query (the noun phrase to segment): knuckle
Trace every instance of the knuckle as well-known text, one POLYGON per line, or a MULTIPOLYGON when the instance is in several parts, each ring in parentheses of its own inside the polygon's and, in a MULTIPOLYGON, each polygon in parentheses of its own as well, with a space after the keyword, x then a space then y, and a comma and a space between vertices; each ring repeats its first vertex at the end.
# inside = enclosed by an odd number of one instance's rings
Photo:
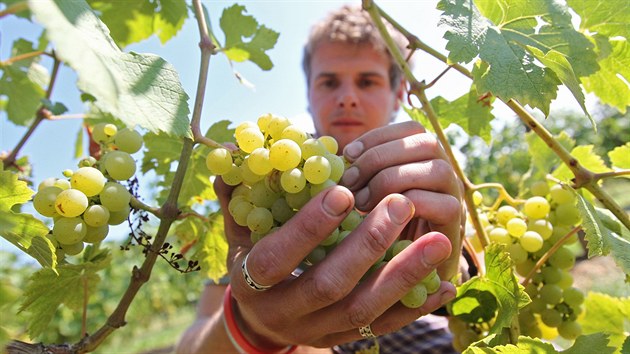
POLYGON ((418 273, 412 268, 407 267, 403 267, 398 275, 398 280, 397 284, 401 290, 406 291, 417 285, 420 280, 418 273))
POLYGON ((446 161, 441 159, 437 159, 432 161, 432 172, 441 177, 443 181, 450 184, 453 178, 454 178, 452 166, 446 161))
POLYGON ((343 298, 345 294, 341 283, 333 276, 322 276, 313 278, 305 283, 307 293, 315 302, 319 303, 328 304, 336 302, 343 298))
POLYGON ((369 227, 365 233, 366 237, 361 238, 367 250, 379 255, 386 252, 390 245, 388 241, 387 233, 383 230, 386 226, 378 224, 373 226, 369 227))
POLYGON ((280 264, 279 262, 282 258, 275 254, 274 250, 269 250, 269 252, 260 252, 256 253, 255 260, 256 261, 252 262, 252 257, 248 258, 247 267, 255 281, 266 285, 268 279, 273 279, 278 273, 280 269, 280 264))
POLYGON ((347 322, 351 328, 357 328, 369 325, 373 322, 374 318, 370 310, 370 306, 362 302, 356 302, 348 309, 347 322))

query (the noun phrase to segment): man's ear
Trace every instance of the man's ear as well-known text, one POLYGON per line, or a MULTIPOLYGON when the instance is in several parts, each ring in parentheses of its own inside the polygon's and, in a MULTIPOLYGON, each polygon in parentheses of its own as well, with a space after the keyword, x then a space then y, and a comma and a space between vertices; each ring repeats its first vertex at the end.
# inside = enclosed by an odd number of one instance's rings
POLYGON ((395 92, 395 96, 394 111, 398 111, 401 105, 401 103, 406 92, 406 83, 404 79, 401 79, 401 80, 395 92))

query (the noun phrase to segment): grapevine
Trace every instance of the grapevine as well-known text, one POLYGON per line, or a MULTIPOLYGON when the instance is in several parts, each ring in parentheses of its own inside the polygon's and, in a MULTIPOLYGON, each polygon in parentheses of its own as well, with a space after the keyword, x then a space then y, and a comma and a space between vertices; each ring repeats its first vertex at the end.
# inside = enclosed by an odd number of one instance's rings
MULTIPOLYGON (((152 19, 163 18, 167 11, 170 19, 132 38, 119 31, 117 18, 128 12, 124 1, 109 5, 99 2, 9 1, 0 11, 0 22, 7 16, 30 16, 46 30, 39 44, 17 42, 10 58, 0 61, 0 110, 15 124, 28 126, 14 148, 0 154, 0 236, 41 266, 26 283, 20 304, 20 316, 28 311, 28 337, 16 332, 11 343, 0 323, 0 347, 8 343, 7 351, 77 353, 96 351, 116 330, 139 319, 126 317, 142 286, 149 281, 159 257, 183 273, 199 270, 215 281, 225 274, 226 246, 211 181, 217 176, 234 187, 227 211, 239 225, 249 227, 252 244, 270 236, 316 194, 339 182, 346 167, 333 138, 311 136, 287 119, 270 113, 230 128, 230 121, 218 121, 205 133, 200 130, 211 56, 224 55, 232 65, 247 59, 264 70, 272 68, 265 52, 274 46, 279 35, 244 13, 244 7, 234 5, 225 9, 225 44, 209 25, 209 15, 201 1, 193 0, 191 7, 198 27, 200 55, 199 75, 192 108, 173 67, 158 56, 124 52, 119 49, 156 33, 164 41, 177 32, 190 10, 182 3, 153 7, 152 19), (81 119, 90 141, 90 156, 81 158, 75 167, 63 166, 59 176, 31 182, 31 165, 23 151, 37 129, 61 119, 81 119), (134 242, 142 247, 142 258, 129 272, 128 287, 100 323, 89 323, 88 303, 93 301, 100 275, 110 269, 109 228, 129 220, 130 240, 119 249, 129 249, 134 242), (62 65, 74 70, 87 113, 67 114, 64 104, 53 101, 62 65), (25 343, 22 339, 38 340, 51 321, 63 322, 57 308, 80 314, 81 323, 70 343, 25 343), (141 201, 138 180, 153 170, 158 176, 155 203, 141 201), (32 70, 42 57, 50 59, 51 75, 39 77, 32 70), (143 230, 150 217, 159 220, 155 232, 143 230), (67 21, 79 12, 88 23, 67 21)), ((549 106, 559 85, 567 87, 595 128, 595 123, 586 108, 584 90, 622 113, 630 106, 627 68, 613 64, 628 62, 627 29, 612 24, 627 23, 627 5, 621 0, 598 3, 532 1, 526 6, 511 0, 504 3, 446 0, 437 1, 447 54, 430 47, 371 0, 363 0, 363 7, 371 16, 408 83, 407 113, 436 134, 463 186, 468 219, 464 247, 479 273, 458 286, 457 298, 447 306, 454 347, 465 352, 557 352, 557 345, 578 352, 612 353, 630 345, 626 332, 616 332, 600 322, 589 323, 592 312, 618 308, 628 299, 599 297, 577 289, 569 272, 577 262, 575 249, 585 241, 588 257, 611 256, 627 278, 630 273, 630 217, 602 182, 630 177, 628 142, 609 151, 605 162, 587 146, 576 145, 565 136, 551 134, 533 112, 536 108, 549 118, 549 106), (491 108, 502 102, 530 132, 525 136, 533 159, 514 196, 499 182, 474 183, 458 160, 444 127, 458 123, 470 136, 483 136, 491 108), (471 81, 470 92, 451 103, 428 95, 453 70, 471 81), (426 82, 417 78, 409 61, 424 53, 444 64, 443 72, 426 82), (411 53, 404 58, 386 31, 382 20, 388 21, 407 38, 411 53), (577 14, 582 21, 574 26, 572 14, 577 14), (502 66, 517 70, 500 73, 502 66)), ((308 267, 324 259, 367 216, 354 209, 335 231, 305 258, 301 267, 308 267)), ((440 279, 434 271, 399 301, 416 309, 439 287, 440 279)), ((375 270, 409 245, 410 240, 397 240, 370 271, 375 270)), ((622 311, 606 313, 614 321, 630 315, 622 311)), ((248 84, 240 73, 232 71, 240 82, 248 84)))

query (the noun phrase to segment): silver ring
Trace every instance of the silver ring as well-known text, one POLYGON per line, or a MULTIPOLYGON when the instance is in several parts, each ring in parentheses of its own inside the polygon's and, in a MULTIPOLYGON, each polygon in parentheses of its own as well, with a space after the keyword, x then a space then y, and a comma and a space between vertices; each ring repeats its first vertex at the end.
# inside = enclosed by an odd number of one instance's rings
POLYGON ((362 337, 365 338, 369 339, 370 338, 376 338, 376 335, 373 333, 370 325, 366 325, 368 326, 361 327, 359 328, 359 332, 362 337))
POLYGON ((241 268, 242 268, 242 272, 246 283, 249 287, 256 291, 264 291, 272 287, 267 285, 262 285, 254 281, 252 277, 250 275, 247 268, 247 261, 249 254, 247 254, 243 260, 241 268))

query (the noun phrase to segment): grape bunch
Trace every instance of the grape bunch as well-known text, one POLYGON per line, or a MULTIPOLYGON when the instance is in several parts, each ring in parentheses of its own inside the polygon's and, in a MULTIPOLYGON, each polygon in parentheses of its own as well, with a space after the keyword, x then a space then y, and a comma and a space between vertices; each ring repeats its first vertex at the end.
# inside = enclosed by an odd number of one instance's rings
MULTIPOLYGON (((291 123, 287 118, 267 114, 258 118, 257 122, 246 121, 238 125, 234 131, 238 150, 232 151, 222 147, 211 150, 206 159, 206 164, 212 175, 219 175, 226 184, 235 186, 228 205, 228 211, 237 224, 249 228, 252 244, 272 233, 291 218, 312 198, 325 189, 338 183, 344 173, 347 162, 338 154, 338 142, 332 136, 321 136, 316 138, 291 123)), ((355 209, 351 211, 336 229, 303 259, 306 266, 318 263, 361 223, 365 215, 355 209)), ((425 302, 427 295, 437 291, 440 285, 440 278, 435 271, 415 287, 401 301, 408 307, 419 307, 425 302)), ((372 266, 371 271, 375 270, 409 244, 401 240, 393 244, 388 251, 372 266)))
POLYGON ((59 255, 77 255, 84 249, 84 243, 95 243, 104 240, 108 234, 110 225, 117 225, 126 220, 130 212, 131 193, 119 181, 126 181, 135 174, 136 164, 131 154, 140 150, 143 144, 142 136, 136 131, 126 128, 119 130, 112 124, 101 123, 94 126, 92 132, 92 139, 101 145, 102 153, 100 161, 91 156, 81 160, 76 170, 63 170, 64 178, 47 178, 39 184, 37 192, 33 198, 33 205, 36 211, 43 216, 52 218, 54 222, 50 240, 58 247, 59 255))
POLYGON ((582 310, 584 298, 583 292, 573 286, 573 279, 569 271, 575 265, 575 254, 570 248, 571 244, 578 242, 577 234, 571 232, 581 221, 575 194, 568 187, 558 183, 550 185, 545 181, 538 181, 530 187, 531 196, 518 206, 502 205, 496 210, 486 210, 481 202, 482 197, 478 194, 473 197, 478 209, 481 221, 487 232, 490 242, 503 244, 513 261, 517 274, 530 280, 524 289, 533 301, 519 313, 519 321, 522 334, 530 336, 551 339, 558 334, 566 339, 572 340, 581 334, 581 326, 575 321, 582 310), (539 268, 535 267, 544 255, 549 256, 539 268))

